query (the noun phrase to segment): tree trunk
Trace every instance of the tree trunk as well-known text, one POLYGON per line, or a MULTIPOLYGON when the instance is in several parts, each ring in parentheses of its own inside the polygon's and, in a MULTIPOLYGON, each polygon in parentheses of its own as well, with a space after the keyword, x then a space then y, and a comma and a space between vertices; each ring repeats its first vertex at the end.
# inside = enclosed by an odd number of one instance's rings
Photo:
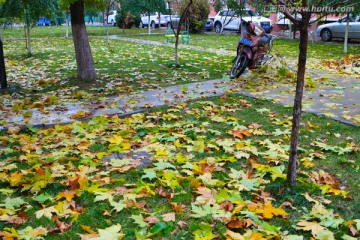
POLYGON ((88 38, 84 18, 84 1, 80 0, 70 4, 71 23, 73 38, 75 49, 76 58, 78 73, 78 80, 96 80, 97 76, 94 65, 94 63, 88 38))
POLYGON ((0 41, 0 81, 1 89, 6 89, 8 87, 7 83, 6 74, 5 63, 4 59, 3 44, 1 40, 0 41))
POLYGON ((347 20, 345 33, 344 44, 344 54, 346 54, 348 49, 348 40, 349 24, 349 14, 347 14, 347 20))
POLYGON ((148 35, 152 34, 151 33, 150 26, 150 12, 148 12, 148 35))
POLYGON ((297 80, 293 111, 292 127, 291 138, 290 151, 288 169, 287 176, 287 180, 292 186, 296 184, 297 155, 297 153, 299 138, 300 122, 302 110, 302 102, 304 86, 304 82, 306 66, 307 49, 308 39, 308 20, 309 16, 303 16, 303 18, 300 22, 299 26, 300 34, 299 54, 298 63, 297 80))
POLYGON ((69 12, 67 10, 65 15, 66 19, 66 38, 68 38, 69 34, 69 23, 68 16, 69 12))
POLYGON ((106 21, 106 34, 108 45, 109 43, 109 35, 108 22, 108 16, 107 14, 106 21))
POLYGON ((32 48, 31 44, 30 31, 30 25, 28 24, 26 25, 27 37, 27 44, 28 54, 31 55, 32 55, 32 48))

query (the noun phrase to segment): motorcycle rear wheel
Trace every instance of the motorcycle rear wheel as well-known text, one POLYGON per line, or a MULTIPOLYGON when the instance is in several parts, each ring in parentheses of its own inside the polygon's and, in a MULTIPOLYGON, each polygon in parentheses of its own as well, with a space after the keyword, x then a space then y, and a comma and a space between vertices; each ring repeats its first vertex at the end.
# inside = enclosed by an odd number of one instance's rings
POLYGON ((230 79, 234 79, 239 77, 244 71, 248 65, 249 64, 249 60, 247 56, 243 51, 239 56, 238 54, 234 62, 230 72, 230 79))

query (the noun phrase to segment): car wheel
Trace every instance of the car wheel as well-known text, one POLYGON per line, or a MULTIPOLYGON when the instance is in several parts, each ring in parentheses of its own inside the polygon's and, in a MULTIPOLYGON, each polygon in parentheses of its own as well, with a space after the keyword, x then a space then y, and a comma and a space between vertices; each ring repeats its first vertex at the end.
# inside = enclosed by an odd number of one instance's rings
POLYGON ((111 22, 111 25, 114 26, 115 24, 114 25, 114 20, 112 18, 111 22))
POLYGON ((140 21, 139 28, 143 28, 144 26, 142 21, 140 21))
POLYGON ((221 23, 217 22, 215 25, 215 31, 216 33, 220 33, 221 31, 222 26, 221 23))
POLYGON ((332 34, 330 30, 328 29, 324 29, 322 30, 320 35, 322 40, 326 42, 331 41, 332 37, 332 34))
POLYGON ((154 30, 156 27, 156 25, 154 21, 152 23, 151 21, 151 26, 154 30))

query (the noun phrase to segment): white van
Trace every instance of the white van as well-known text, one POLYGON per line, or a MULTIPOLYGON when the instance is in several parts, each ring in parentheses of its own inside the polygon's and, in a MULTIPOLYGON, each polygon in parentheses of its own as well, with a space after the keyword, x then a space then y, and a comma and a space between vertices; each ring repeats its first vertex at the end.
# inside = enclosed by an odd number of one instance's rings
MULTIPOLYGON (((223 25, 224 25, 224 30, 230 30, 239 31, 241 22, 240 16, 239 16, 233 11, 231 10, 225 9, 223 10, 222 10, 215 16, 214 21, 214 28, 216 33, 220 33, 223 25)), ((242 16, 242 19, 246 21, 251 21, 256 24, 261 26, 265 31, 266 33, 270 33, 271 32, 273 27, 270 19, 260 16, 252 10, 247 8, 242 16)))

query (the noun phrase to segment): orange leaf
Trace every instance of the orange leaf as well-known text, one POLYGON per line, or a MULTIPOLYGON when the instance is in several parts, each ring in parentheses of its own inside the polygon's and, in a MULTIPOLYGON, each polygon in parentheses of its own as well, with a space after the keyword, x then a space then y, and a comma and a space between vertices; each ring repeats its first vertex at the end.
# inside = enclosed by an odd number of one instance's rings
POLYGON ((243 222, 238 220, 233 220, 235 221, 231 221, 228 225, 229 228, 242 228, 244 226, 243 222))
POLYGON ((180 212, 185 211, 183 210, 187 207, 185 205, 176 203, 177 202, 171 202, 169 203, 173 206, 173 210, 176 212, 180 212))
POLYGON ((242 139, 245 137, 243 136, 252 136, 252 134, 248 131, 244 129, 242 130, 234 130, 232 133, 233 137, 236 137, 242 139))

